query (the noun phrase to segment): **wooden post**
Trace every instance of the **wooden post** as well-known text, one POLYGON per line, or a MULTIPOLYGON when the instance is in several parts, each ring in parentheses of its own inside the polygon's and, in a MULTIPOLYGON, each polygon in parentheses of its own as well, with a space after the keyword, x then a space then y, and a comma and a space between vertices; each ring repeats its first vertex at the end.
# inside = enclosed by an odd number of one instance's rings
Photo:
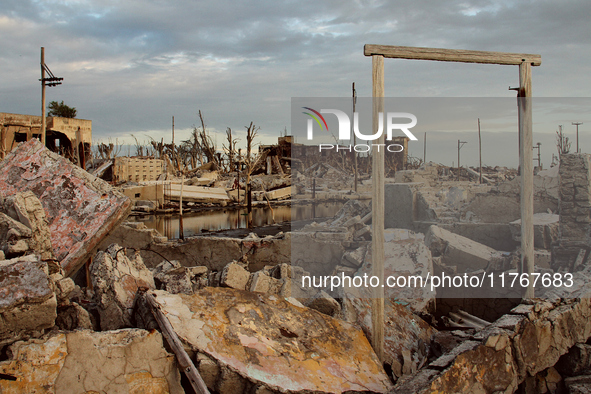
MULTIPOLYGON (((358 162, 357 153, 354 149, 353 156, 354 154, 354 190, 357 194, 358 188, 358 162)), ((352 85, 352 106, 353 118, 351 119, 354 119, 356 107, 356 98, 355 82, 353 82, 352 85)), ((354 132, 353 131, 353 123, 351 123, 351 133, 353 136, 353 145, 356 146, 356 136, 354 132)))
POLYGON ((44 147, 46 144, 46 114, 45 110, 46 104, 45 88, 46 88, 45 84, 44 51, 44 47, 41 47, 41 56, 40 60, 41 68, 41 74, 42 96, 42 105, 41 128, 40 132, 41 136, 41 141, 44 147))
POLYGON ((534 271, 534 259, 533 196, 533 153, 532 118, 531 63, 524 61, 519 66, 519 77, 520 85, 518 97, 518 108, 520 143, 521 192, 520 194, 521 204, 521 272, 529 274, 529 285, 524 295, 524 299, 530 299, 534 297, 534 290, 532 277, 531 275, 534 271))
POLYGON ((482 165, 481 146, 481 135, 480 120, 478 117, 478 126, 479 146, 479 183, 482 184, 482 165))
POLYGON ((174 133, 175 124, 174 123, 174 116, 172 116, 172 153, 172 162, 175 163, 175 150, 174 133))
MULTIPOLYGON (((383 132, 376 142, 378 146, 372 149, 372 276, 378 277, 381 284, 384 280, 384 193, 385 175, 384 152, 385 136, 383 132), (383 144, 381 149, 379 145, 383 144)), ((384 358, 384 288, 380 286, 373 288, 372 307, 372 346, 379 359, 383 362, 384 358)), ((372 64, 373 131, 377 132, 379 125, 379 117, 384 111, 384 57, 380 55, 372 55, 372 64)))
POLYGON ((252 214, 252 199, 251 188, 251 184, 249 181, 246 186, 247 186, 247 210, 248 216, 247 214, 248 222, 248 228, 252 228, 253 227, 252 214))
POLYGON ((427 134, 428 133, 424 132, 424 146, 423 159, 423 163, 426 164, 426 146, 427 134))
POLYGON ((460 139, 458 139, 457 154, 458 158, 457 162, 458 170, 458 182, 460 179, 461 166, 460 163, 460 150, 461 148, 460 143, 460 139))
POLYGON ((180 212, 179 219, 179 238, 184 241, 184 237, 183 216, 183 191, 184 177, 184 173, 181 177, 180 194, 180 201, 179 205, 180 207, 179 214, 180 212))

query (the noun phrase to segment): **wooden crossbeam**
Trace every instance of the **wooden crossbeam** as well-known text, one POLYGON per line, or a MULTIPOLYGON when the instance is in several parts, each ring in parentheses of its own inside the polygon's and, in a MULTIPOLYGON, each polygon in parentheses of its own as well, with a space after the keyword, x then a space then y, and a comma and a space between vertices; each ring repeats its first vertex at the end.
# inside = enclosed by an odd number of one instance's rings
POLYGON ((506 65, 519 65, 525 62, 535 66, 541 66, 541 55, 483 51, 463 50, 434 48, 414 47, 383 45, 367 44, 364 47, 364 56, 380 55, 387 58, 394 58, 438 61, 457 62, 506 65))

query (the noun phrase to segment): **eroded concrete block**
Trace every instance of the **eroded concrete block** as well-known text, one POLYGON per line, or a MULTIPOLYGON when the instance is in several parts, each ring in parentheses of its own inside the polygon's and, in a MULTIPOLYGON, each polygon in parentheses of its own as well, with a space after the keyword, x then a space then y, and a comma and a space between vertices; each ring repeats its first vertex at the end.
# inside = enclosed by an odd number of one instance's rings
MULTIPOLYGON (((589 298, 575 299, 554 303, 540 302, 533 305, 520 305, 512 310, 512 314, 520 316, 512 324, 504 325, 508 318, 504 317, 474 335, 474 344, 465 349, 459 348, 453 351, 453 357, 448 360, 445 369, 439 367, 425 376, 420 373, 396 386, 394 392, 430 393, 435 392, 504 392, 508 393, 515 392, 519 383, 555 365, 561 356, 577 343, 585 342, 591 335, 591 302, 589 298)), ((558 378, 554 376, 548 381, 555 384, 558 378)))
POLYGON ((155 289, 153 274, 146 268, 139 254, 135 254, 131 259, 126 256, 125 250, 116 244, 112 244, 105 252, 99 251, 94 258, 89 270, 91 280, 95 294, 94 298, 99 308, 100 320, 100 326, 102 330, 112 330, 132 326, 132 310, 136 293, 140 288, 155 289))
POLYGON ((436 257, 442 256, 442 263, 450 267, 456 266, 458 272, 468 272, 486 268, 488 264, 500 258, 500 253, 491 248, 441 228, 437 226, 433 225, 429 229, 425 237, 425 242, 431 251, 432 255, 436 257))
POLYGON ((308 302, 306 306, 310 308, 314 309, 326 315, 330 316, 334 316, 338 314, 341 310, 341 305, 332 297, 325 292, 321 290, 315 297, 308 302))
POLYGON ((31 230, 31 237, 28 241, 30 250, 34 251, 40 255, 42 259, 53 259, 54 257, 51 241, 51 235, 48 222, 42 204, 32 191, 24 191, 16 194, 5 199, 2 205, 5 213, 26 226, 31 230))
POLYGON ((45 329, 53 327, 55 322, 57 302, 50 280, 40 261, 34 255, 10 260, 0 261, 0 345, 11 343, 24 338, 41 336, 45 329))
MULTIPOLYGON (((546 249, 550 249, 552 244, 557 241, 559 234, 559 215, 546 213, 538 213, 533 215, 534 235, 534 246, 537 248, 546 249)), ((519 219, 510 223, 511 227, 512 237, 515 241, 521 241, 521 219, 519 219)))
POLYGON ((283 285, 284 281, 279 279, 274 278, 270 276, 264 271, 258 271, 252 275, 251 284, 249 290, 253 292, 260 292, 268 294, 279 294, 283 285))
POLYGON ((129 199, 111 187, 108 183, 91 175, 68 160, 48 150, 36 139, 32 139, 13 150, 0 164, 0 193, 4 196, 10 196, 24 190, 31 190, 43 205, 51 234, 51 242, 55 256, 59 260, 67 275, 74 273, 88 260, 93 250, 109 232, 115 228, 130 212, 131 204, 129 199))
MULTIPOLYGON (((429 274, 433 275, 433 264, 430 250, 426 246, 423 234, 404 229, 384 229, 384 280, 390 280, 385 289, 385 297, 410 306, 414 312, 429 312, 437 293, 429 287, 421 285, 420 280, 426 280, 429 274)), ((357 276, 372 275, 372 257, 371 244, 367 249, 363 266, 354 274, 357 276)), ((351 297, 371 297, 369 290, 365 285, 361 288, 346 288, 345 290, 351 297)))
POLYGON ((255 386, 260 385, 283 392, 328 392, 337 393, 361 391, 387 392, 390 387, 390 383, 379 361, 361 330, 347 323, 324 315, 310 309, 297 307, 278 297, 226 288, 206 288, 190 296, 181 294, 171 295, 161 291, 153 291, 156 300, 183 342, 194 351, 206 354, 220 366, 222 373, 216 387, 224 387, 229 384, 223 376, 223 369, 227 368, 255 386))
POLYGON ((223 286, 241 290, 245 290, 250 278, 250 272, 247 270, 240 264, 236 262, 233 262, 225 266, 221 273, 220 280, 220 285, 223 286))
POLYGON ((69 305, 65 305, 58 308, 58 315, 56 319, 56 324, 60 329, 70 331, 78 329, 87 329, 92 330, 94 327, 89 312, 78 304, 74 302, 69 305))
MULTIPOLYGON (((384 302, 384 363, 390 365, 395 379, 408 375, 417 371, 427 360, 431 338, 437 331, 428 324, 405 307, 398 304, 392 299, 386 298, 384 302)), ((346 296, 343 300, 343 316, 347 321, 360 325, 370 342, 372 337, 371 305, 373 301, 369 298, 362 298, 346 296)))
POLYGON ((148 331, 136 329, 121 330, 104 332, 80 331, 56 334, 43 341, 39 340, 32 340, 28 342, 19 342, 11 346, 10 351, 13 357, 6 361, 0 362, 0 373, 15 377, 16 381, 0 379, 0 391, 4 393, 31 393, 36 392, 77 393, 179 393, 184 392, 180 384, 180 376, 173 356, 164 349, 161 334, 156 331, 148 331))
POLYGON ((193 287, 192 278, 194 275, 192 270, 187 267, 182 267, 178 261, 173 260, 172 262, 164 261, 158 265, 153 272, 156 286, 160 289, 165 290, 173 294, 181 293, 190 294, 193 292, 193 287))

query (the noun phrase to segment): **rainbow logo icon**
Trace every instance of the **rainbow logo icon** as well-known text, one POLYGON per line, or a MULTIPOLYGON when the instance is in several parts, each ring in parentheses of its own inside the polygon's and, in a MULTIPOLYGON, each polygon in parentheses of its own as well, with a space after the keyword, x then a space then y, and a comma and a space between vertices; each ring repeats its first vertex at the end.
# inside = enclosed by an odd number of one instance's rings
POLYGON ((311 108, 307 107, 301 107, 303 108, 312 112, 313 112, 313 114, 308 112, 302 112, 307 115, 308 115, 314 119, 319 125, 322 131, 323 127, 320 121, 321 119, 328 132, 328 127, 326 122, 323 116, 317 111, 311 108))

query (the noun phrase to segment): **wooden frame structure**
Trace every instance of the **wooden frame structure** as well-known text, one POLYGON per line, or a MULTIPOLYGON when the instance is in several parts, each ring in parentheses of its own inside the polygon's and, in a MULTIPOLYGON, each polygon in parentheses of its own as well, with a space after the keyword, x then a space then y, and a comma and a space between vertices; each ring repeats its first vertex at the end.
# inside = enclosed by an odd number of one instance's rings
MULTIPOLYGON (((365 44, 364 49, 364 56, 372 56, 373 130, 378 131, 378 113, 383 112, 384 102, 384 58, 392 58, 471 63, 506 65, 519 65, 518 111, 521 179, 520 199, 521 209, 521 271, 532 275, 534 268, 533 200, 533 153, 531 89, 531 66, 541 66, 541 55, 495 52, 381 45, 365 44)), ((372 275, 384 278, 384 243, 375 241, 384 239, 384 150, 374 151, 372 153, 372 184, 373 190, 372 201, 372 275)), ((375 287, 372 302, 372 345, 378 357, 383 361, 384 319, 384 287, 375 287)), ((534 290, 531 279, 523 298, 533 298, 534 290)), ((386 141, 383 134, 377 143, 382 144, 386 141)))

